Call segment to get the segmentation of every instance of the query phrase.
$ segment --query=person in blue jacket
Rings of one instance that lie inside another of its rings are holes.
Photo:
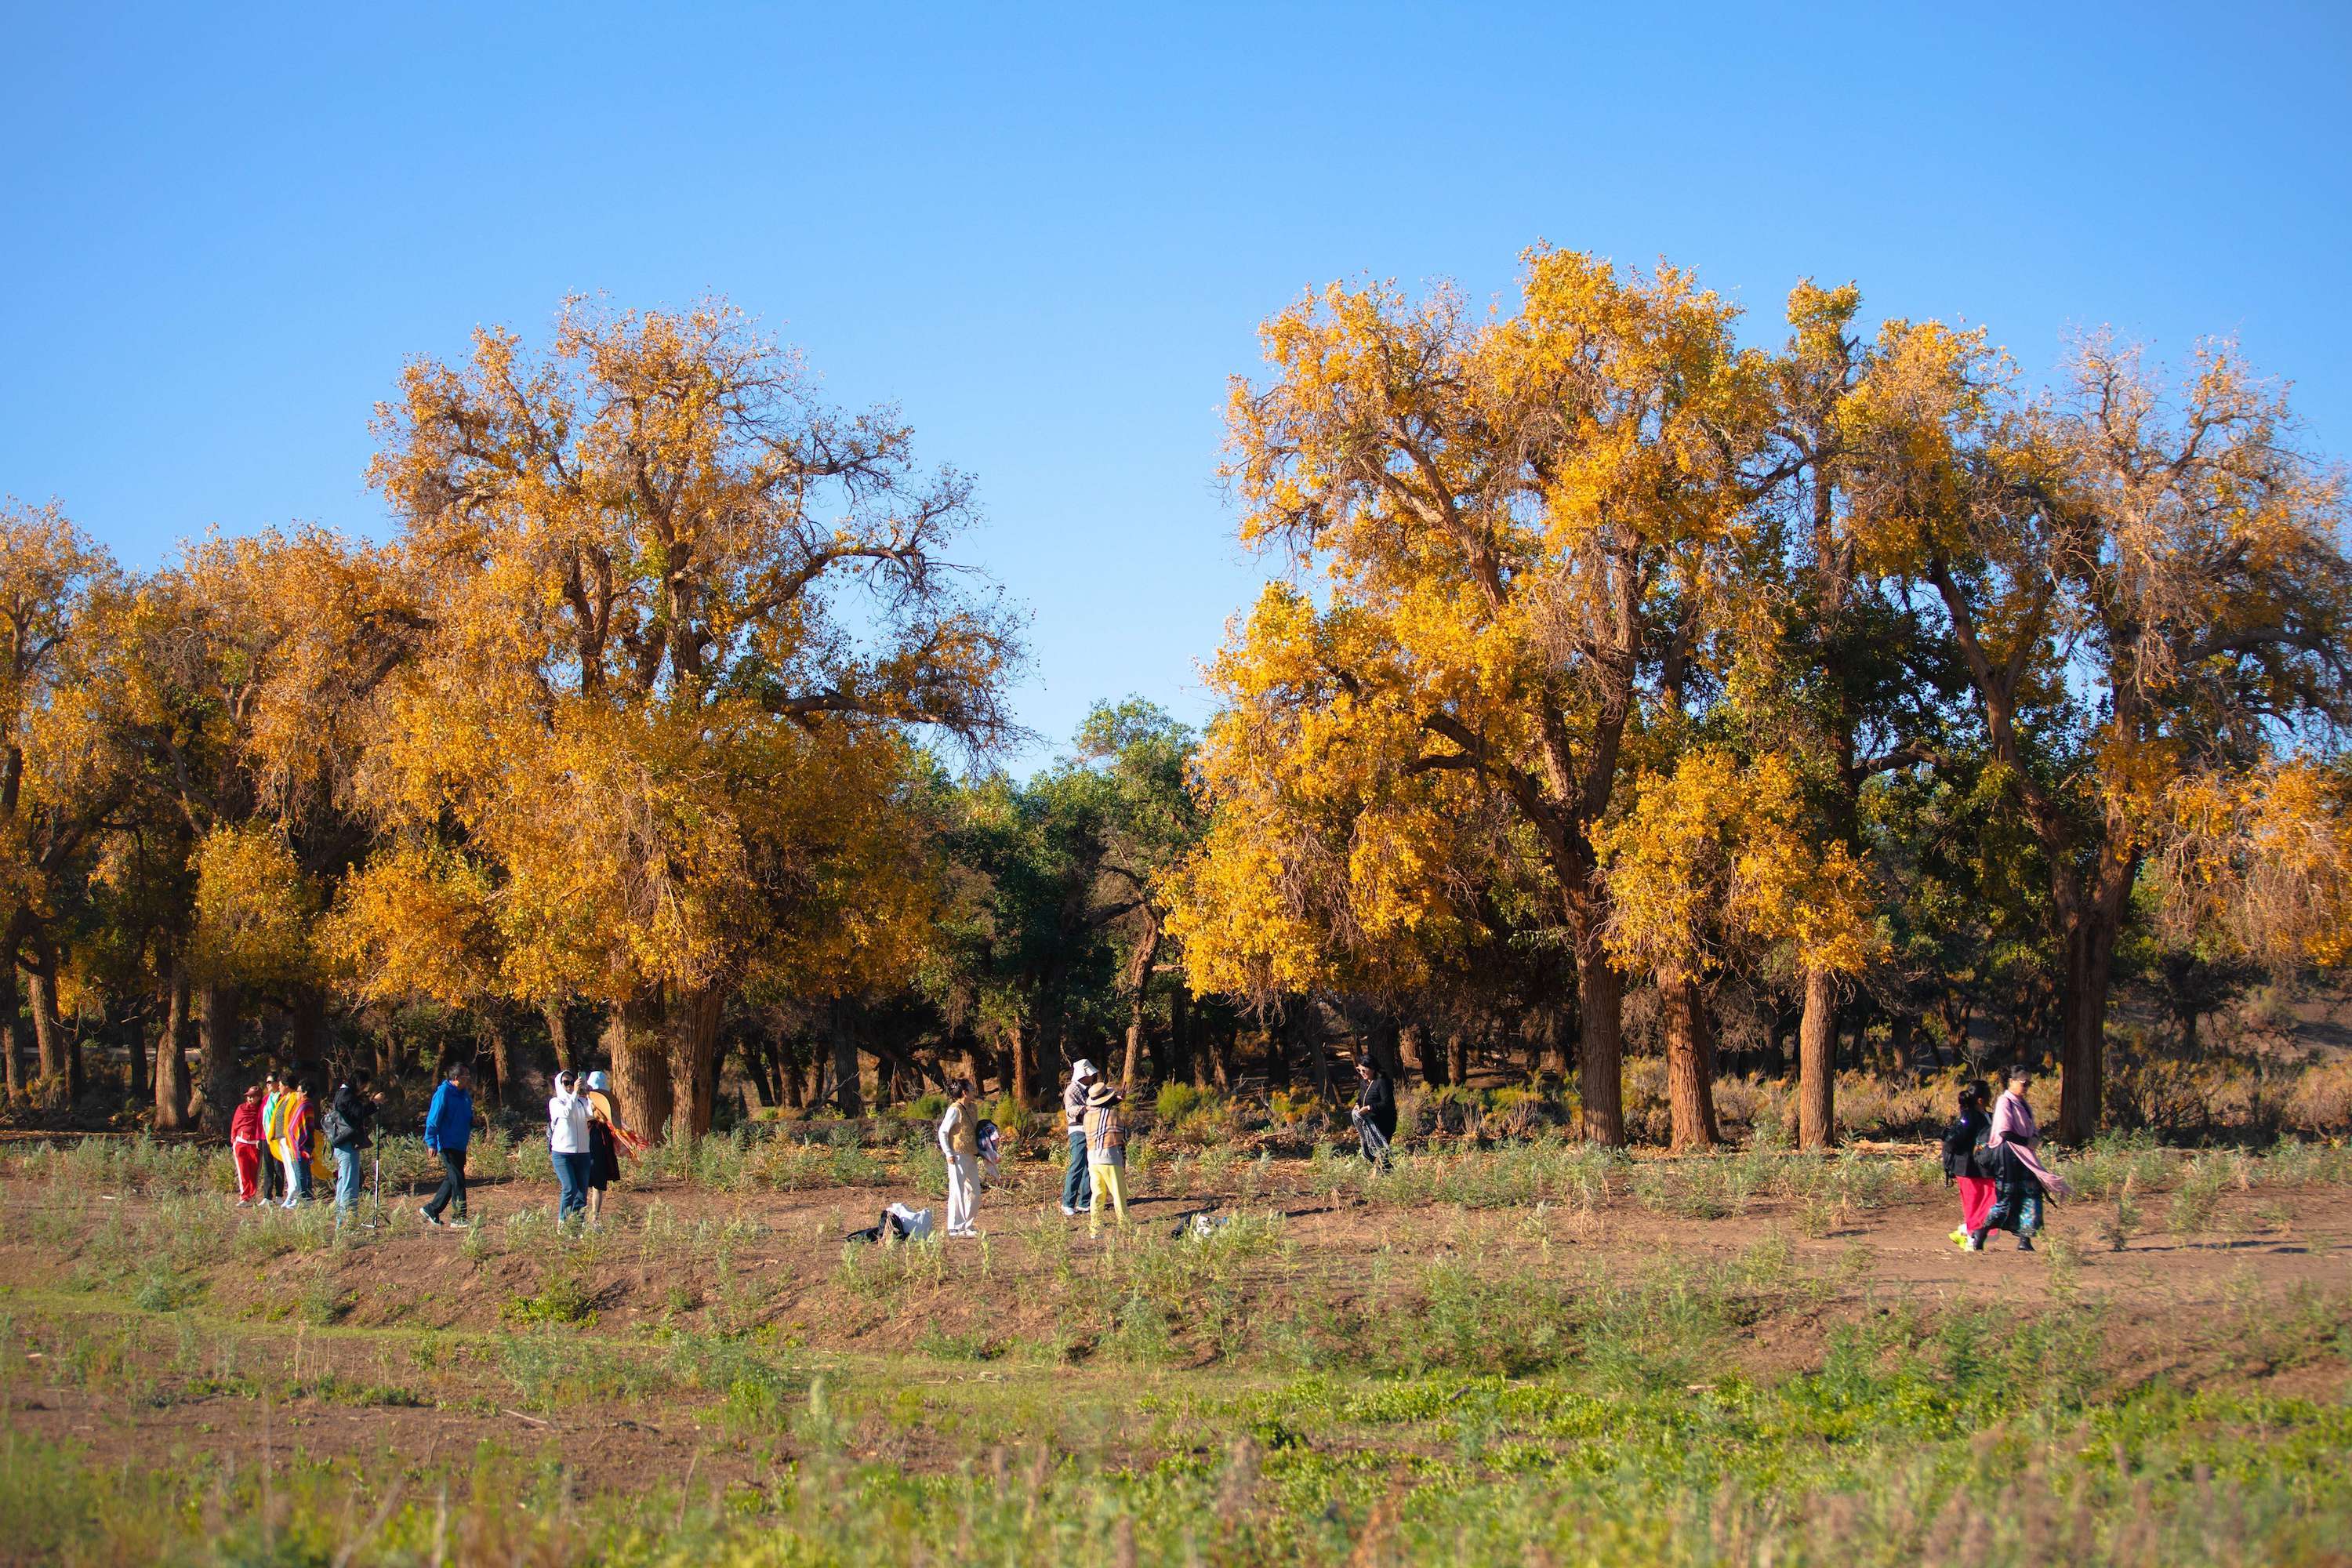
[[[444,1169],[444,1179],[431,1200],[420,1207],[420,1215],[428,1226],[443,1226],[442,1212],[454,1205],[455,1218],[462,1224],[467,1218],[466,1160],[474,1118],[467,1068],[461,1062],[451,1063],[444,1083],[437,1087],[429,1105],[425,1122],[425,1148],[438,1154]]]

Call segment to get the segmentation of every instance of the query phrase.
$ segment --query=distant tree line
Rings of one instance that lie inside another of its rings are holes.
[[[1574,253],[1533,251],[1512,313],[1475,314],[1453,293],[1333,288],[1265,324],[1266,379],[1234,383],[1229,468],[1246,540],[1283,566],[1213,664],[1220,710],[1201,736],[1141,700],[1098,706],[1061,761],[1021,783],[994,765],[1019,736],[1003,697],[1023,658],[1017,615],[949,552],[975,509],[966,477],[919,464],[897,414],[826,405],[796,360],[719,303],[676,315],[568,307],[545,348],[485,331],[464,363],[412,363],[378,414],[372,479],[400,526],[380,548],[310,528],[199,541],[155,573],[125,573],[54,504],[0,512],[0,1001],[11,1103],[145,1107],[157,1128],[219,1127],[259,1059],[420,1072],[463,1055],[516,1104],[551,1066],[608,1062],[640,1126],[703,1132],[729,1079],[761,1104],[857,1111],[964,1077],[1034,1105],[1079,1055],[1127,1080],[1332,1089],[1341,1050],[1444,1086],[1486,1068],[1572,1085],[1586,1136],[1621,1142],[1627,1040],[1663,1052],[1677,1146],[1717,1140],[1711,1086],[1722,1066],[1798,1074],[1803,1141],[1832,1141],[1837,1059],[1947,1060],[1980,1037],[2063,1068],[2062,1135],[2098,1124],[2110,994],[2123,974],[2145,976],[2194,1046],[2197,1024],[2252,973],[2342,965],[2352,950],[2352,602],[2341,471],[2300,449],[2285,397],[2215,344],[2176,385],[2107,339],[2084,340],[2056,390],[2030,390],[1982,333],[1901,321],[1862,333],[1854,289],[1798,288],[1778,347],[1742,345],[1735,310],[1673,268],[1641,276]]]

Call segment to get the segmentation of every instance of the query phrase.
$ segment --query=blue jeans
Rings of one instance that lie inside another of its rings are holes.
[[[559,1223],[565,1221],[576,1214],[584,1215],[589,1180],[593,1170],[593,1156],[585,1152],[574,1153],[554,1152],[551,1157],[559,1185]]]
[[[2017,1234],[2022,1238],[2030,1239],[2037,1233],[2041,1226],[2042,1204],[2042,1195],[2038,1184],[2029,1184],[2030,1189],[2021,1202],[2018,1218]]]
[[[332,1151],[336,1170],[335,1202],[337,1209],[347,1212],[355,1211],[359,1204],[362,1189],[362,1167],[359,1149],[337,1146]]]
[[[1068,1159],[1062,1199],[1064,1208],[1086,1212],[1091,1209],[1091,1191],[1089,1184],[1087,1142],[1083,1130],[1072,1130],[1068,1135]]]

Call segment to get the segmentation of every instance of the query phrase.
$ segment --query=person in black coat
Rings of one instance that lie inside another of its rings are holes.
[[[325,1123],[336,1171],[335,1203],[339,1212],[347,1215],[357,1211],[362,1192],[361,1152],[371,1147],[378,1099],[372,1091],[371,1074],[359,1068],[335,1088]]]
[[[1351,1110],[1351,1119],[1359,1133],[1363,1154],[1368,1161],[1382,1170],[1387,1167],[1398,1120],[1392,1082],[1369,1057],[1357,1061],[1360,1087]]]

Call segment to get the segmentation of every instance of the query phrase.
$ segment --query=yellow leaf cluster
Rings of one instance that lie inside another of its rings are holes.
[[[1727,748],[1709,745],[1682,755],[1669,772],[1643,772],[1637,784],[1632,809],[1595,836],[1612,903],[1602,938],[1614,962],[1628,972],[1671,968],[1697,973],[1714,965],[1738,944],[1788,944],[1800,969],[1849,974],[1861,971],[1884,951],[1866,877],[1843,844],[1820,845],[1809,832],[1800,775],[1787,757],[1771,752],[1744,763]]]

